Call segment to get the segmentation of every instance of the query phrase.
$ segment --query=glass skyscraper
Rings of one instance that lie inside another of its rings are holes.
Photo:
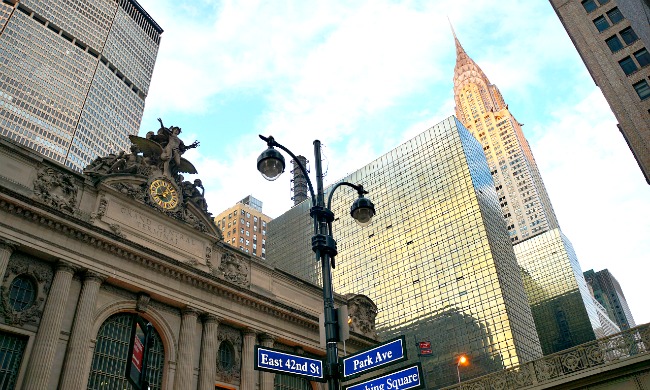
[[[0,135],[7,137],[79,172],[95,157],[129,149],[128,135],[138,132],[160,41],[162,29],[135,0],[98,0],[92,1],[70,0],[4,0],[0,6]]]
[[[333,228],[339,252],[333,272],[334,289],[339,294],[354,293],[367,295],[378,305],[377,330],[384,339],[406,334],[410,362],[419,360],[415,341],[431,341],[433,356],[421,357],[428,387],[440,387],[457,382],[456,364],[460,354],[467,354],[472,362],[470,366],[461,368],[464,378],[474,377],[540,357],[542,353],[515,256],[503,221],[497,196],[481,145],[456,118],[450,117],[351,174],[341,180],[364,185],[376,207],[377,215],[368,227],[360,229],[349,216],[349,207],[356,194],[341,189],[333,196],[332,207],[336,217]],[[269,223],[268,260],[279,268],[313,282],[319,283],[319,264],[314,261],[310,245],[313,226],[309,214],[309,199]]]
[[[600,271],[589,270],[583,273],[593,297],[604,307],[608,316],[623,330],[632,328],[636,326],[632,314],[621,287],[619,283],[609,270],[605,269]]]
[[[530,147],[523,133],[520,123],[515,119],[496,85],[492,84],[482,70],[467,54],[454,33],[457,57],[453,80],[457,116],[480,143],[493,178],[502,217],[520,266],[529,301],[544,354],[550,354],[612,333],[618,330],[590,295],[576,255],[570,242],[562,233]]]

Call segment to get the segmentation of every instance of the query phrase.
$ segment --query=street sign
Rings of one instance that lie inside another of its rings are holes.
[[[344,380],[378,368],[403,361],[407,359],[405,337],[400,337],[377,346],[340,359],[340,364],[342,368],[342,375]]]
[[[303,356],[290,354],[285,352],[255,345],[255,370],[267,371],[271,372],[304,377],[310,380],[324,382],[326,381],[324,374],[324,364],[322,360],[304,357]]]
[[[377,389],[386,390],[400,390],[421,389],[425,387],[422,377],[422,369],[419,363],[418,364],[404,368],[399,369],[384,375],[347,386],[343,386],[342,390],[373,390]]]

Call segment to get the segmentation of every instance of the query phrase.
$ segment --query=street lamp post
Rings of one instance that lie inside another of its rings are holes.
[[[312,204],[309,215],[313,218],[314,232],[312,239],[312,249],[315,254],[315,260],[321,262],[323,285],[324,319],[329,390],[339,390],[338,350],[337,346],[338,338],[337,334],[338,322],[334,305],[331,269],[335,267],[335,257],[337,253],[336,242],[332,235],[332,223],[335,217],[331,209],[331,202],[334,191],[341,186],[351,187],[357,191],[358,197],[353,204],[350,213],[360,226],[368,225],[375,213],[374,206],[370,200],[363,196],[368,193],[362,186],[346,182],[339,182],[331,189],[326,206],[324,201],[323,180],[321,156],[321,144],[319,140],[313,141],[315,161],[317,193],[314,192],[313,186],[305,168],[298,158],[288,149],[275,141],[272,136],[266,137],[258,136],[267,143],[268,148],[257,158],[257,168],[265,179],[273,181],[284,171],[285,165],[284,156],[274,148],[276,147],[288,153],[298,166],[306,179],[311,196]]]
[[[465,365],[468,363],[468,359],[467,356],[463,355],[462,355],[458,358],[457,367],[458,383],[462,382],[461,381],[460,369],[459,371],[459,369],[461,365]]]

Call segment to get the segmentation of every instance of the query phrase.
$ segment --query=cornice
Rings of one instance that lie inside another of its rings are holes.
[[[239,304],[273,316],[285,321],[294,323],[313,331],[318,330],[318,318],[308,313],[241,287],[203,271],[194,268],[190,265],[186,264],[119,236],[113,232],[105,230],[46,205],[35,202],[30,198],[15,192],[5,187],[0,186],[0,210],[44,226],[115,256],[121,257],[140,264],[163,275],[171,277]]]

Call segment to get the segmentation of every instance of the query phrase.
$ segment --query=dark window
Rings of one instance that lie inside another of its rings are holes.
[[[28,340],[27,337],[14,335],[9,333],[0,332],[0,358],[2,362],[0,366],[0,389],[14,389],[17,379],[21,363]]]
[[[629,27],[620,31],[620,34],[626,44],[629,45],[638,40],[638,37],[634,31],[631,27]]]
[[[595,25],[599,32],[601,32],[609,28],[610,26],[609,22],[605,19],[604,15],[599,17],[593,20],[594,25]]]
[[[36,290],[31,278],[25,275],[19,275],[11,282],[9,294],[9,302],[12,309],[18,312],[25,310],[34,303]]]
[[[610,0],[598,0],[598,2],[600,5],[604,5],[608,3],[609,3]]]
[[[632,58],[628,56],[619,61],[619,63],[621,67],[626,75],[629,75],[638,70],[638,68],[636,64],[632,59]]]
[[[612,53],[616,52],[622,49],[623,45],[618,37],[619,36],[614,35],[606,40],[606,42]]]
[[[647,82],[646,80],[641,80],[641,81],[634,84],[633,86],[641,100],[644,100],[650,98],[650,87]]]
[[[650,63],[650,55],[647,50],[644,48],[634,53],[634,55],[638,62],[640,67],[644,67]]]
[[[598,6],[595,2],[594,0],[583,0],[582,3],[583,6],[588,13],[589,13],[595,10]]]
[[[218,363],[220,367],[223,371],[229,371],[233,368],[234,362],[234,351],[232,345],[227,341],[222,341],[219,347],[218,356],[219,360]]]
[[[606,13],[613,25],[623,20],[624,18],[620,11],[617,7],[616,7]]]

